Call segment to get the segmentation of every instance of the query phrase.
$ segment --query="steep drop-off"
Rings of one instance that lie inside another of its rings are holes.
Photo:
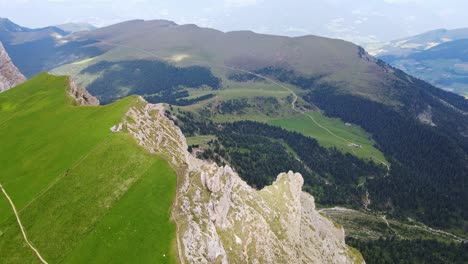
[[[141,104],[130,108],[125,121],[113,127],[113,131],[127,131],[136,137],[139,143],[152,153],[160,153],[170,160],[179,175],[177,198],[173,212],[178,228],[177,237],[180,260],[185,263],[331,263],[363,263],[360,253],[345,245],[343,229],[335,225],[316,211],[313,197],[302,191],[303,179],[299,173],[281,173],[273,184],[261,190],[256,190],[249,186],[228,166],[221,167],[195,158],[188,153],[185,138],[181,132],[165,114],[163,106],[148,104],[141,99]]]

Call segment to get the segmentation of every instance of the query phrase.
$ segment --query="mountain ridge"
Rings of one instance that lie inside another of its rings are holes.
[[[92,30],[97,29],[97,27],[89,23],[85,22],[68,22],[70,23],[66,23],[57,25],[54,26],[62,30],[71,34],[72,33],[78,32],[81,31],[88,31]]]
[[[463,206],[452,191],[447,197],[449,186],[466,177],[466,153],[468,149],[468,117],[462,113],[468,109],[468,101],[460,96],[437,88],[369,55],[363,48],[348,42],[318,37],[291,38],[263,35],[248,32],[224,33],[216,30],[187,26],[160,27],[156,24],[140,20],[78,34],[80,40],[95,39],[93,46],[101,50],[104,54],[62,66],[52,71],[57,74],[68,74],[97,96],[111,95],[111,101],[130,94],[140,94],[153,103],[164,102],[179,106],[180,112],[191,111],[193,123],[185,119],[189,126],[200,126],[200,130],[190,128],[196,135],[204,130],[206,122],[216,121],[211,108],[219,102],[217,95],[226,100],[232,100],[232,92],[237,91],[236,99],[247,98],[252,104],[257,98],[244,91],[269,97],[281,90],[282,95],[272,99],[281,104],[278,114],[291,115],[283,109],[290,107],[293,96],[286,86],[298,95],[297,109],[323,111],[327,117],[339,118],[344,122],[358,125],[371,134],[377,148],[386,154],[386,160],[392,160],[389,173],[401,176],[369,179],[366,187],[374,186],[369,191],[374,209],[395,212],[395,207],[388,199],[399,200],[397,207],[407,207],[404,213],[435,223],[438,218],[456,218],[459,227],[464,226],[460,210]],[[393,189],[380,193],[379,189],[403,185],[414,180],[413,174],[418,174],[425,187],[419,189],[426,199],[410,197],[400,199],[405,194]],[[162,85],[153,84],[154,79],[140,77],[159,71],[158,76],[172,76],[181,69],[195,69],[203,71],[202,78],[192,79],[171,78]],[[269,120],[271,112],[246,105],[246,113],[256,111],[261,117],[241,113],[236,116],[237,120]],[[446,153],[456,165],[446,159],[428,163],[423,153],[439,153]],[[449,174],[450,180],[440,182],[438,171],[455,171]],[[439,200],[437,210],[429,200],[434,194],[434,187],[438,193]],[[191,88],[178,90],[175,84],[196,81]],[[220,85],[213,86],[208,82],[213,76],[220,80]],[[417,209],[422,207],[431,212],[431,217]],[[448,221],[439,219],[436,225],[443,225]],[[234,116],[228,114],[225,120]],[[354,197],[358,202],[362,197]],[[443,214],[435,213],[443,209]],[[109,82],[116,85],[106,86]],[[263,179],[270,177],[262,174]],[[200,86],[200,81],[207,86]],[[452,153],[446,151],[451,147]]]
[[[417,35],[390,41],[378,43],[371,43],[364,45],[371,55],[380,57],[387,56],[404,56],[416,52],[426,50],[442,43],[460,39],[464,39],[468,38],[468,28],[458,28],[456,29],[437,29],[425,32]]]
[[[386,62],[432,84],[445,90],[454,92],[466,97],[468,96],[467,80],[466,46],[466,39],[468,39],[468,28],[461,28],[452,30],[441,29],[430,31],[425,33],[410,37],[383,43],[371,44],[365,45],[371,54],[376,56]]]
[[[2,188],[8,191],[19,210],[29,238],[46,261],[72,263],[94,260],[128,260],[137,258],[143,262],[175,262],[178,254],[180,262],[211,263],[217,261],[223,263],[252,262],[276,263],[293,259],[298,263],[321,263],[328,261],[336,263],[365,263],[360,253],[345,244],[344,231],[316,212],[313,197],[301,191],[303,181],[301,174],[280,173],[275,184],[261,191],[253,190],[228,166],[222,167],[197,159],[189,154],[183,134],[166,115],[163,105],[148,104],[140,97],[134,96],[106,106],[82,106],[82,98],[69,98],[75,89],[67,76],[57,77],[43,73],[17,88],[0,95],[0,104],[12,104],[19,94],[29,93],[28,108],[0,108],[0,120],[7,118],[0,129],[1,141],[18,134],[14,132],[22,129],[18,124],[27,116],[44,116],[53,111],[52,119],[62,120],[60,127],[81,126],[82,131],[68,128],[75,136],[54,143],[51,149],[42,149],[45,158],[38,160],[32,159],[28,165],[41,166],[58,158],[56,149],[68,149],[78,137],[84,138],[78,151],[82,152],[83,145],[88,145],[84,157],[73,152],[67,155],[79,160],[71,165],[53,164],[65,168],[65,173],[52,180],[49,175],[35,175],[46,188],[21,189],[14,187],[33,175],[31,171],[27,175],[19,173],[23,168],[16,168],[25,155],[18,155],[13,149],[8,162],[0,159],[11,177],[0,177]],[[34,262],[36,256],[26,248],[16,248],[24,242],[15,223],[8,214],[0,219],[0,247],[7,262],[17,263]],[[55,121],[43,119],[27,124],[37,132],[21,136],[22,142],[34,141],[39,144],[49,143],[34,136],[53,130]],[[53,238],[68,242],[60,245],[47,243]],[[4,145],[7,151],[18,145],[11,142]],[[78,112],[90,114],[94,119],[83,118]],[[98,243],[104,236],[114,243]],[[138,246],[129,247],[128,241],[138,241]],[[55,129],[51,134],[61,134],[65,131]],[[161,210],[162,216],[155,215],[153,210]],[[175,172],[167,171],[169,163]],[[117,111],[105,113],[110,107]],[[0,207],[6,206],[0,197]],[[153,196],[161,192],[164,197]],[[46,95],[56,95],[51,99]],[[178,248],[174,243],[177,238]],[[94,142],[90,147],[88,141]]]
[[[147,105],[131,109],[126,115],[131,118],[115,126],[122,130],[127,130],[138,139],[139,143],[151,152],[161,152],[165,154],[179,173],[179,187],[174,209],[174,216],[179,227],[179,250],[183,250],[183,256],[179,259],[185,259],[190,263],[211,263],[217,261],[223,263],[254,262],[277,263],[291,260],[295,263],[321,263],[325,262],[342,263],[365,263],[361,256],[344,245],[344,230],[335,226],[316,212],[313,196],[302,192],[303,179],[300,174],[291,172],[279,174],[274,184],[258,191],[249,186],[228,166],[221,167],[195,158],[188,153],[184,135],[176,125],[167,117],[163,105]],[[317,243],[319,235],[323,238],[322,243]],[[277,196],[282,196],[282,201],[275,201]],[[150,131],[152,126],[157,131]],[[262,238],[255,234],[262,233]]]

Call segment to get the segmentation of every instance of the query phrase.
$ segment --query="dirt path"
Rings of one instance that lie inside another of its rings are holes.
[[[386,215],[382,215],[384,216],[381,216],[381,218],[389,229],[396,235],[401,239],[402,239],[402,238],[395,229],[392,228],[390,224],[386,218]]]
[[[441,230],[434,229],[427,226],[420,222],[415,221],[411,220],[412,224],[407,223],[403,221],[403,222],[393,219],[388,220],[386,215],[382,215],[370,214],[357,210],[340,207],[333,207],[329,208],[325,208],[317,210],[321,213],[331,212],[332,211],[339,212],[344,215],[346,220],[346,213],[354,212],[357,213],[362,213],[369,217],[370,221],[375,217],[382,220],[386,227],[390,230],[397,236],[401,239],[405,239],[401,234],[406,235],[407,231],[405,233],[404,229],[419,229],[430,234],[442,237],[451,239],[458,242],[468,242],[468,240],[451,233]],[[400,234],[397,230],[399,228],[404,231]],[[397,229],[393,228],[391,222],[394,222],[393,226],[398,228]]]
[[[110,137],[107,136],[92,149],[80,158],[71,168],[60,175],[53,181],[42,191],[33,199],[24,206],[20,211],[21,212],[31,205],[33,202],[43,195],[49,190],[71,171],[79,165],[93,152]],[[27,237],[26,233],[22,224],[20,220],[18,212],[13,202],[0,183],[0,188],[9,202],[13,210],[24,239],[28,245],[35,253],[42,263],[47,264],[47,261],[44,260],[37,249],[31,244]]]
[[[314,117],[308,114],[302,110],[297,108],[296,105],[298,98],[297,94],[291,89],[284,85],[268,77],[252,72],[246,70],[228,66],[222,66],[222,67],[247,73],[263,79],[275,85],[288,91],[292,94],[293,98],[291,105],[292,110],[296,112],[306,116],[310,119],[319,127],[325,131],[329,134],[338,139],[343,141],[349,145],[349,144],[353,144],[353,142],[347,139],[337,135],[317,121],[316,121]],[[387,176],[389,175],[390,167],[387,163],[381,160],[374,156],[373,158],[381,163],[386,167],[387,171],[386,177]],[[352,152],[354,153],[354,149]]]
[[[442,230],[436,229],[434,229],[425,225],[422,223],[419,224],[421,225],[414,225],[415,228],[423,229],[424,230],[431,233],[443,236],[447,236],[459,242],[464,242],[464,243],[468,242],[468,240],[455,235],[451,233],[446,232]]]
[[[36,255],[41,262],[45,264],[48,264],[48,262],[44,259],[36,248],[32,245],[28,239],[24,228],[20,219],[19,215],[13,202],[6,191],[0,183],[0,188],[5,196],[9,202],[15,215],[16,219],[21,231],[22,235],[24,239],[27,244]]]

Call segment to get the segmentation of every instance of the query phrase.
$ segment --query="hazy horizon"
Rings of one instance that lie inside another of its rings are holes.
[[[468,2],[453,0],[444,1],[400,0],[371,0],[367,1],[335,0],[322,1],[314,0],[294,0],[287,3],[279,0],[202,0],[195,3],[190,1],[161,1],[154,3],[148,0],[117,1],[103,0],[96,1],[44,0],[20,0],[12,1],[0,0],[0,17],[8,18],[19,25],[34,28],[73,22],[86,22],[99,27],[134,19],[143,19],[147,20],[160,19],[170,20],[180,24],[195,24],[224,31],[241,30],[250,30],[260,33],[291,36],[314,35],[343,39],[361,44],[375,42],[392,40],[441,28],[450,29],[468,27],[468,23],[464,19],[464,12],[468,7]]]

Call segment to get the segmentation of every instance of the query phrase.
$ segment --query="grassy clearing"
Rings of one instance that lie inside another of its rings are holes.
[[[191,88],[187,89],[190,95],[188,99],[196,98],[208,94],[213,94],[217,95],[220,99],[226,100],[244,98],[250,98],[262,96],[265,97],[273,97],[279,99],[287,97],[290,93],[281,88],[271,84],[263,82],[254,82],[238,83],[223,79],[223,89],[214,90],[207,88],[195,89]]]
[[[103,107],[73,107],[66,93],[67,78],[41,74],[24,84],[0,95],[0,144],[3,150],[0,154],[1,182],[15,203],[30,239],[49,263],[55,263],[77,260],[74,254],[87,258],[85,262],[153,262],[165,254],[167,262],[174,262],[175,256],[173,246],[175,235],[175,225],[169,220],[170,210],[175,192],[176,177],[165,161],[148,153],[135,143],[133,138],[123,133],[111,133],[109,128],[119,122],[129,106],[136,102],[134,96]],[[0,250],[3,263],[35,263],[37,260],[30,250],[25,246],[11,210],[4,197],[0,197]]]
[[[283,90],[278,90],[273,86],[262,86],[271,88],[271,90],[245,87],[238,87],[234,89],[217,91],[197,90],[191,90],[191,97],[197,97],[209,93],[216,93],[219,98],[223,100],[246,98],[251,100],[257,96],[274,97],[278,99],[280,106],[274,111],[267,111],[253,107],[245,108],[242,114],[218,114],[211,117],[212,121],[221,123],[248,120],[267,123],[273,125],[279,126],[285,129],[298,132],[304,135],[315,138],[323,147],[334,147],[344,152],[350,153],[360,158],[367,159],[372,159],[377,162],[386,161],[383,153],[376,149],[369,133],[368,133],[357,125],[347,126],[339,119],[326,117],[317,112],[308,112],[317,122],[331,131],[338,136],[354,143],[360,144],[363,148],[350,147],[349,143],[332,135],[312,121],[308,116],[299,114],[292,111],[289,103],[285,99],[290,93]],[[184,107],[181,109],[194,112],[200,111],[205,105],[213,101],[213,99],[201,104]]]
[[[350,147],[349,143],[332,135],[312,121],[308,116],[298,114],[292,111],[290,105],[286,100],[290,92],[278,86],[263,82],[255,82],[237,83],[226,80],[224,81],[227,88],[216,91],[204,89],[190,89],[191,98],[198,97],[210,93],[216,94],[220,99],[225,100],[244,98],[250,99],[260,96],[277,98],[280,103],[280,107],[275,112],[267,111],[250,107],[244,110],[242,114],[220,114],[216,115],[211,118],[214,122],[221,122],[219,123],[247,120],[257,121],[279,126],[285,129],[298,132],[304,135],[315,138],[323,147],[334,147],[344,152],[350,153],[360,158],[367,159],[372,159],[377,162],[386,161],[383,153],[376,149],[370,135],[365,130],[355,125],[347,126],[339,119],[326,117],[317,112],[308,112],[307,114],[313,117],[317,122],[331,131],[338,136],[356,144],[360,144],[363,148]],[[184,110],[192,111],[196,112],[203,108],[203,106],[213,101],[213,99],[201,104],[191,106],[183,107]]]
[[[77,62],[72,63],[72,65],[88,64],[93,61],[93,58],[87,58],[89,59],[85,59]]]
[[[355,143],[362,145],[362,148],[350,147],[348,142],[345,141],[332,135],[316,124],[306,115],[296,115],[292,117],[286,117],[270,120],[268,124],[276,125],[289,130],[298,132],[304,135],[315,138],[323,147],[335,147],[345,152],[348,152],[361,158],[379,160],[385,161],[384,154],[374,147],[370,135],[361,128],[355,125],[347,126],[339,119],[326,117],[317,112],[308,112],[307,114],[312,116],[317,122],[331,131],[338,136]]]
[[[216,136],[212,135],[201,135],[197,136],[187,137],[187,144],[190,145],[194,145],[207,146],[208,142],[211,140],[217,139],[216,138]]]
[[[240,83],[228,82],[225,89],[219,90],[218,96],[226,100],[232,99],[245,98],[255,97],[257,96],[274,97],[278,99],[286,97],[291,93],[286,91],[280,87],[263,82],[254,82]]]
[[[450,242],[454,241],[452,237],[443,233],[437,233],[427,228],[420,223],[415,221],[404,221],[391,218],[384,219],[380,214],[376,213],[360,211],[349,209],[323,208],[321,214],[330,218],[344,227],[347,237],[350,237],[363,240],[375,240],[381,238],[386,238],[395,237],[401,239],[407,239],[411,240],[418,239],[434,239],[439,241]]]

